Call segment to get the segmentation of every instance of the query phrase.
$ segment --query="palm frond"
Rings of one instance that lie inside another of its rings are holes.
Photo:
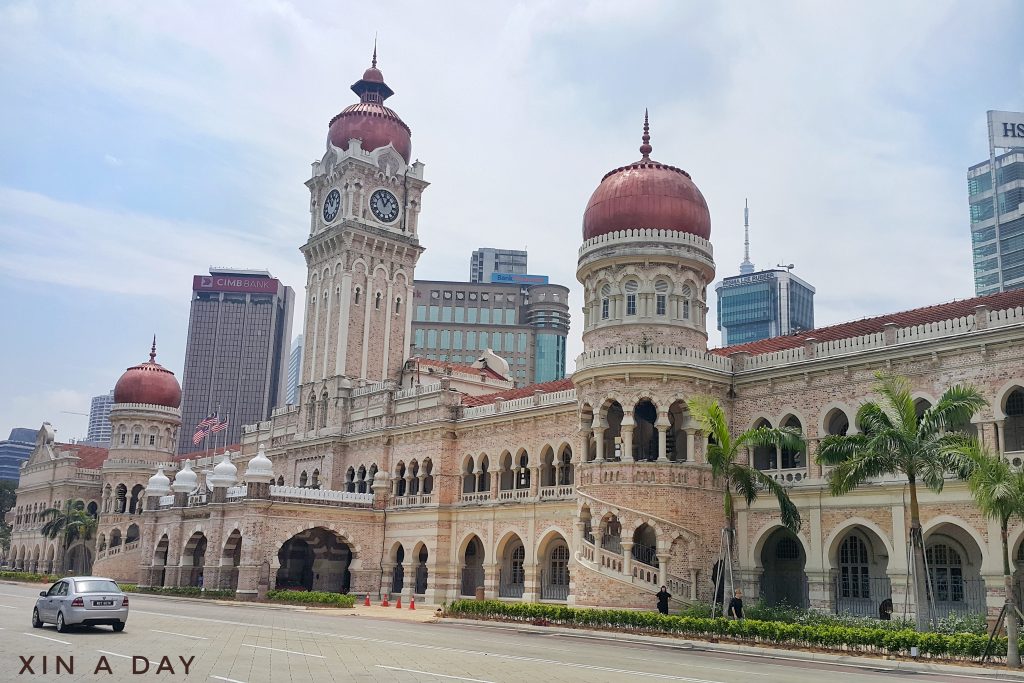
[[[816,460],[820,464],[828,466],[835,466],[864,450],[868,441],[866,436],[862,434],[852,435],[830,435],[821,440]]]
[[[916,431],[917,417],[909,379],[903,376],[881,371],[875,374],[877,382],[875,388],[876,392],[880,395],[885,405],[880,406],[889,416],[893,426],[902,431]]]

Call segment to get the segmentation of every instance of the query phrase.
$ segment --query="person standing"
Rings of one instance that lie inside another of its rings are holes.
[[[657,608],[660,613],[664,615],[668,615],[669,605],[669,599],[672,595],[667,592],[666,586],[662,585],[660,591],[656,594],[657,600]]]
[[[731,618],[741,620],[744,618],[743,611],[742,592],[739,588],[734,591],[734,596],[730,601],[728,606],[727,615]]]

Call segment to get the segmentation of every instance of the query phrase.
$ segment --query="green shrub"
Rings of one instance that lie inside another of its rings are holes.
[[[56,581],[61,577],[55,575],[43,574],[38,574],[30,572],[18,571],[0,571],[0,579],[4,579],[16,581],[39,583],[52,583]]]
[[[125,593],[133,593],[138,592],[138,588],[136,584],[120,583],[119,582],[118,587]]]
[[[801,618],[812,623],[797,623],[775,620],[746,619],[741,621],[709,617],[710,608],[698,615],[690,611],[679,616],[637,611],[579,608],[529,603],[508,603],[497,601],[459,600],[448,606],[445,613],[455,616],[498,619],[525,622],[540,621],[560,625],[610,628],[624,631],[665,632],[698,638],[726,637],[747,642],[817,647],[850,651],[885,653],[908,655],[912,647],[918,647],[922,656],[964,659],[979,659],[986,648],[987,637],[983,634],[965,632],[953,634],[936,632],[920,633],[908,628],[891,627],[891,623],[871,620],[865,626],[863,618],[830,615],[819,613]],[[1006,638],[999,638],[993,644],[993,654],[998,657],[1006,654]]]
[[[267,592],[267,598],[272,601],[330,605],[335,607],[348,608],[354,607],[356,599],[354,595],[327,592],[315,591],[271,590]]]
[[[201,588],[193,586],[168,586],[166,587],[156,587],[136,588],[136,592],[141,592],[153,594],[217,599],[234,598],[235,591],[229,589],[225,590],[208,589],[204,590]]]

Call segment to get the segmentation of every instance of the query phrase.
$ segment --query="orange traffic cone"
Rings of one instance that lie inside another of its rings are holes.
[[[388,594],[386,593],[385,593],[382,600],[381,606],[384,607],[389,607],[390,605],[388,598]]]
[[[396,608],[401,609],[402,606],[401,601],[401,596],[399,595],[396,601],[396,605],[395,603]]]
[[[365,597],[364,606],[371,606],[370,598],[368,592]]]
[[[415,605],[415,601],[414,596],[410,598],[409,610],[414,610],[416,609]]]

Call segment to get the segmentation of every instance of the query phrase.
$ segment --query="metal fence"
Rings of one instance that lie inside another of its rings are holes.
[[[420,565],[416,567],[415,580],[415,594],[420,595],[424,594],[427,590],[428,570],[427,565]]]
[[[638,562],[654,567],[658,567],[657,548],[636,543],[632,546],[632,557]]]
[[[524,583],[507,583],[502,580],[499,584],[499,597],[506,598],[522,598],[524,591]]]
[[[566,600],[569,593],[568,570],[564,574],[564,584],[550,584],[551,579],[548,573],[542,571],[540,576],[541,580],[541,599],[546,600]]]
[[[942,619],[952,614],[963,616],[987,613],[986,589],[984,579],[955,579],[946,583],[941,583],[937,580],[933,582],[936,595],[932,616],[936,619]]]
[[[393,567],[393,572],[391,590],[392,593],[401,593],[404,587],[404,568],[402,564],[398,564]]]
[[[482,566],[465,566],[462,571],[461,594],[464,596],[475,596],[476,588],[484,585],[484,570]]]
[[[833,581],[834,609],[837,614],[848,614],[867,617],[879,618],[883,602],[892,598],[892,591],[891,580],[887,577],[846,576],[836,575]]]
[[[796,575],[790,574],[780,574],[776,575],[767,573],[761,575],[760,586],[760,597],[767,605],[787,605],[795,607],[806,608],[809,604],[809,591],[808,580],[805,574]]]

